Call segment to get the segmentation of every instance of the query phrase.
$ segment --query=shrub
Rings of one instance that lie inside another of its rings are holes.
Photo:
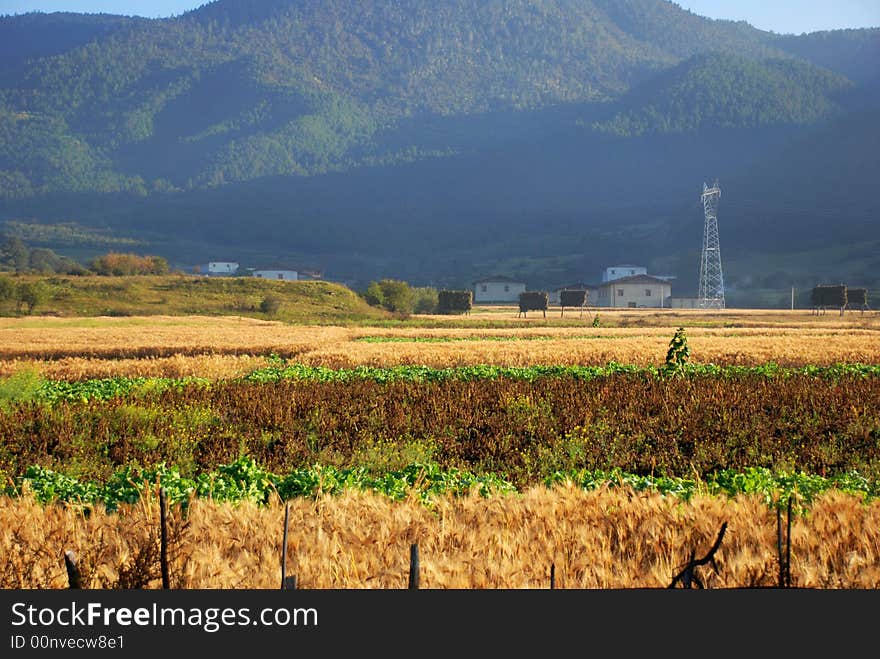
[[[23,282],[18,285],[16,295],[17,309],[20,314],[24,306],[25,314],[31,314],[40,305],[45,303],[49,297],[49,288],[42,282],[37,281],[33,282]]]
[[[412,289],[413,295],[413,309],[416,314],[432,314],[437,312],[439,297],[438,291],[434,288],[428,287],[418,287]]]
[[[405,314],[409,314],[413,312],[415,300],[414,290],[404,281],[386,278],[376,282],[371,282],[363,296],[369,305],[382,307],[388,311]]]
[[[15,299],[16,293],[16,284],[9,276],[0,276],[0,301],[12,300]]]
[[[374,281],[370,283],[366,290],[362,296],[370,306],[379,307],[384,307],[384,294],[379,283]]]
[[[141,256],[131,253],[119,253],[111,252],[103,256],[93,259],[90,265],[91,269],[99,275],[114,276],[147,275],[162,275],[169,273],[169,266],[167,260],[158,256]]]
[[[273,294],[267,294],[261,301],[259,307],[260,311],[269,315],[276,315],[280,309],[283,300],[278,296]]]

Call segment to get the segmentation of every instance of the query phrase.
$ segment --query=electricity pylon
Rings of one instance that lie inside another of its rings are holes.
[[[721,309],[725,308],[724,290],[717,219],[717,208],[721,192],[717,180],[710,189],[704,182],[701,198],[703,204],[705,220],[703,242],[701,258],[698,303],[699,308],[716,309]]]

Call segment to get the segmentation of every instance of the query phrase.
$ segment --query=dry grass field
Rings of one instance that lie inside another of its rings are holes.
[[[439,498],[431,509],[417,502],[393,502],[382,495],[350,492],[341,496],[291,501],[288,546],[288,575],[297,575],[298,587],[310,589],[406,588],[410,543],[419,543],[421,588],[440,589],[548,588],[550,567],[554,563],[558,588],[664,588],[693,551],[699,557],[708,551],[725,521],[728,525],[716,558],[718,574],[705,566],[696,572],[708,588],[764,587],[777,585],[776,515],[764,502],[754,497],[696,497],[687,505],[674,497],[615,488],[588,491],[563,486],[556,489],[536,488],[516,496]],[[157,588],[161,586],[158,541],[159,507],[154,497],[110,515],[96,509],[87,517],[73,508],[40,505],[28,499],[0,499],[0,588],[64,588],[68,584],[62,552],[72,550],[78,555],[86,588]],[[172,510],[169,536],[171,584],[173,588],[278,588],[284,509],[280,502],[261,507],[248,503],[233,505],[194,500],[184,524],[178,507]],[[792,586],[807,588],[877,589],[880,585],[880,500],[867,505],[854,497],[829,492],[813,502],[807,514],[793,516],[791,559]]]
[[[594,365],[612,361],[642,365],[663,363],[670,338],[678,325],[686,328],[693,362],[750,365],[773,361],[783,365],[825,365],[838,362],[880,363],[880,318],[872,312],[815,316],[806,311],[599,310],[600,326],[593,326],[587,313],[580,321],[552,313],[546,317],[517,319],[513,308],[482,308],[466,319],[444,316],[417,317],[418,326],[379,327],[307,326],[241,317],[171,316],[76,318],[0,318],[0,378],[24,369],[36,370],[46,377],[70,379],[124,375],[181,377],[191,375],[213,378],[236,377],[265,364],[265,358],[272,353],[313,366],[348,367],[357,365],[388,366],[400,364],[420,364],[441,367],[486,363],[507,366],[524,366],[537,364]],[[503,319],[496,327],[489,321]]]

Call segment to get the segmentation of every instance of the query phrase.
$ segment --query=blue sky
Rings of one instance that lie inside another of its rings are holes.
[[[863,27],[880,27],[880,0],[681,0],[678,5],[704,16],[736,20],[745,20],[756,27],[781,33],[796,33],[833,29]],[[0,0],[0,14],[17,14],[32,11],[66,11],[90,13],[108,13],[154,17],[165,17],[179,14],[204,4],[207,0]]]

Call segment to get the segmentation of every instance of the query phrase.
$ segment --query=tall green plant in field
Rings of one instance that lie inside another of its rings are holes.
[[[687,366],[690,355],[690,349],[688,345],[686,333],[683,327],[679,327],[671,340],[669,345],[663,370],[666,375],[674,375],[681,374]]]

